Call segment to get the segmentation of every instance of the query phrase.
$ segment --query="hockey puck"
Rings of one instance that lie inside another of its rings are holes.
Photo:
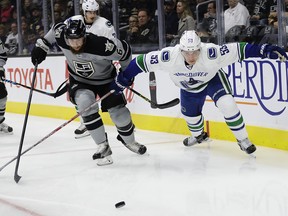
[[[116,203],[115,206],[116,208],[120,208],[124,206],[125,206],[125,202],[123,201]]]

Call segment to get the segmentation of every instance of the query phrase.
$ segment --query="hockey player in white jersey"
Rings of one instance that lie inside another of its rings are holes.
[[[7,98],[8,93],[7,92],[4,82],[5,76],[5,72],[4,65],[6,64],[7,58],[7,50],[4,46],[1,40],[0,41],[0,133],[5,134],[12,134],[13,132],[13,128],[4,123],[5,119],[5,114]]]
[[[86,29],[85,25],[81,19],[78,20],[72,19],[66,23],[59,23],[52,27],[46,35],[42,38],[37,40],[36,45],[32,51],[31,55],[33,64],[40,64],[46,57],[49,47],[52,43],[56,42],[63,52],[67,60],[69,75],[69,93],[71,102],[78,106],[79,112],[85,109],[94,102],[97,95],[101,97],[110,91],[109,87],[116,74],[116,70],[111,60],[118,60],[123,68],[126,68],[131,59],[131,47],[124,41],[118,41],[118,46],[115,45],[114,42],[105,37],[101,37],[90,33],[86,33]],[[137,154],[144,154],[147,148],[135,141],[134,132],[134,125],[131,118],[130,112],[126,106],[126,101],[124,95],[112,95],[101,102],[101,108],[103,112],[108,112],[117,129],[118,133],[117,139],[123,143],[128,149]],[[82,116],[84,123],[92,138],[98,146],[96,153],[93,155],[93,159],[96,159],[98,165],[104,165],[111,164],[113,161],[111,156],[112,152],[110,148],[104,126],[99,111],[98,104],[95,107],[83,113]]]
[[[103,36],[106,37],[111,40],[117,45],[116,34],[115,30],[111,22],[105,18],[98,15],[99,8],[99,4],[95,1],[97,0],[83,0],[82,7],[81,15],[76,15],[71,17],[66,20],[66,22],[70,19],[82,19],[86,26],[86,32],[89,32],[99,36]],[[80,121],[81,123],[79,127],[74,131],[75,135],[75,138],[79,138],[84,137],[89,135],[89,133],[83,122],[82,118],[80,116]]]
[[[228,126],[233,133],[241,149],[249,154],[253,153],[256,149],[255,145],[250,142],[240,110],[239,110],[233,97],[229,81],[222,68],[237,61],[241,61],[245,58],[256,57],[276,59],[280,56],[286,60],[288,58],[284,49],[276,46],[266,44],[260,45],[244,43],[245,42],[225,44],[221,46],[210,43],[201,43],[200,38],[195,31],[185,31],[182,36],[179,44],[174,47],[167,47],[159,51],[154,51],[137,56],[124,71],[120,72],[110,87],[116,90],[115,93],[123,91],[124,88],[131,84],[131,80],[140,72],[159,71],[168,72],[174,84],[180,88],[181,111],[191,133],[190,137],[184,139],[183,144],[186,146],[192,146],[208,140],[208,136],[204,129],[204,118],[202,114],[202,109],[207,95],[209,95],[223,115]]]

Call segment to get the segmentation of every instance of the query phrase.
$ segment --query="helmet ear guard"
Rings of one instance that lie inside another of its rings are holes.
[[[86,32],[86,27],[83,21],[80,19],[75,20],[69,19],[65,28],[65,34],[66,38],[71,39],[77,39],[85,36]]]
[[[185,51],[195,51],[200,49],[201,47],[201,40],[197,33],[193,30],[187,30],[189,31],[184,31],[180,39],[180,50]]]

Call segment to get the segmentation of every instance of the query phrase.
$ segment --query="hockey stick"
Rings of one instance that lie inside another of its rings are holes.
[[[177,98],[174,99],[168,102],[161,104],[156,103],[152,101],[138,92],[132,88],[131,87],[127,87],[128,89],[148,102],[154,106],[159,109],[164,109],[172,107],[178,104],[179,104],[180,100]]]
[[[63,94],[67,91],[67,85],[63,87],[63,86],[68,80],[67,78],[57,89],[55,93],[51,93],[47,92],[37,89],[33,88],[34,91],[50,96],[54,97],[55,98],[62,95]],[[7,79],[4,79],[1,81],[5,82],[15,85],[16,85],[29,89],[31,89],[32,87],[24,85],[20,83],[15,82]]]
[[[128,89],[148,102],[156,108],[161,109],[169,108],[174,106],[178,104],[179,104],[180,100],[177,98],[170,101],[162,104],[158,104],[157,102],[154,102],[149,99],[141,94],[139,92],[128,86],[127,89]],[[116,62],[113,62],[114,67],[115,67],[118,74],[120,71],[121,66],[119,62],[115,61]]]
[[[29,96],[27,104],[26,112],[24,120],[20,142],[18,152],[16,165],[14,175],[14,179],[16,183],[18,183],[21,177],[18,174],[19,165],[20,161],[21,153],[23,145],[25,134],[27,124],[30,108],[31,102],[32,100],[33,90],[35,83],[37,71],[38,65],[37,61],[34,68],[34,71],[32,81],[32,85]]]
[[[112,90],[106,94],[87,107],[85,109],[78,113],[70,119],[55,129],[43,138],[36,143],[25,150],[19,155],[21,156],[23,155],[38,145],[61,129],[74,120],[82,114],[90,109],[98,103],[109,96],[115,91],[113,90]],[[18,156],[12,159],[0,168],[0,172],[7,166],[18,158]],[[19,181],[21,177],[19,176],[20,177],[18,181]]]

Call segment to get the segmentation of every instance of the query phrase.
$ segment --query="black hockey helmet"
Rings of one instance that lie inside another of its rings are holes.
[[[65,30],[65,34],[67,38],[72,39],[77,39],[85,36],[86,30],[86,28],[84,22],[80,19],[75,20],[69,19],[66,26]]]

